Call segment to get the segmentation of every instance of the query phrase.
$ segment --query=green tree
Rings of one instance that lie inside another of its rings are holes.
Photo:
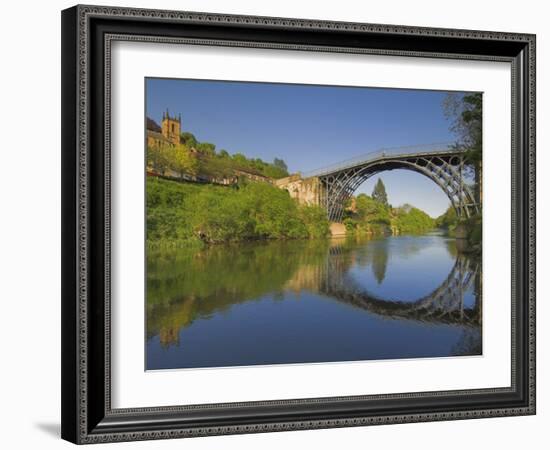
[[[182,143],[189,147],[190,148],[194,148],[196,149],[198,145],[198,141],[197,140],[193,134],[189,132],[182,132],[180,135]]]
[[[382,203],[365,194],[359,194],[356,199],[355,206],[356,204],[356,214],[360,220],[368,221],[374,223],[389,223],[389,215],[387,210]]]
[[[198,168],[198,161],[191,153],[187,146],[180,144],[175,147],[172,151],[171,159],[170,164],[170,168],[174,170],[182,179],[185,174],[192,175],[196,175]]]
[[[405,233],[418,233],[426,231],[433,228],[437,222],[423,211],[410,205],[404,205],[404,207],[397,208],[395,212],[396,216],[393,223],[396,225],[400,232]]]
[[[327,217],[326,210],[319,206],[309,205],[299,205],[299,216],[306,228],[310,238],[323,238],[330,235],[330,226]]]
[[[443,105],[445,115],[451,122],[450,129],[456,134],[457,138],[456,145],[466,150],[469,163],[474,165],[480,162],[482,158],[482,93],[459,94],[455,93],[450,93],[445,97]]]
[[[442,215],[436,218],[435,223],[436,227],[445,229],[449,230],[455,227],[457,223],[458,219],[454,207],[451,205]]]
[[[288,172],[282,169],[271,164],[265,164],[265,165],[262,170],[262,174],[268,177],[278,179],[278,178],[282,178],[288,176]]]
[[[284,172],[288,172],[288,168],[286,163],[285,163],[283,159],[275,158],[274,157],[273,166],[280,169]]]
[[[171,149],[166,145],[155,145],[147,147],[147,167],[151,168],[155,172],[159,174],[164,175],[170,164],[170,157]]]
[[[346,228],[350,231],[373,233],[384,233],[388,231],[388,227],[391,222],[390,212],[389,208],[365,194],[359,194],[355,199],[355,206],[354,211],[349,210],[345,212],[348,216],[344,221]]]
[[[482,93],[470,93],[468,94],[449,94],[445,97],[443,105],[446,118],[452,121],[450,128],[457,136],[457,140],[454,146],[466,150],[466,160],[471,168],[474,172],[475,180],[475,185],[474,187],[478,201],[481,201],[482,170],[481,172],[482,160]]]
[[[435,226],[435,221],[426,213],[411,205],[406,204],[398,208],[392,208],[365,194],[359,194],[355,199],[353,209],[349,208],[345,211],[346,216],[344,222],[347,230],[351,232],[380,234],[381,233],[399,232],[406,233],[416,233],[428,231]],[[383,273],[380,266],[376,274],[377,278],[382,277]]]
[[[247,164],[247,159],[245,155],[241,153],[236,153],[232,156],[232,160],[236,163],[243,166]]]
[[[215,150],[216,146],[214,144],[206,142],[202,142],[197,144],[196,149],[203,154],[211,156],[215,155]]]
[[[372,195],[372,199],[373,199],[378,202],[385,206],[388,206],[387,194],[385,188],[384,184],[380,178],[379,178],[373,190]]]

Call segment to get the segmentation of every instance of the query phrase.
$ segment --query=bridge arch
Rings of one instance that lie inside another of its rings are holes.
[[[449,199],[458,216],[468,217],[480,211],[475,196],[470,187],[464,182],[465,160],[462,152],[446,152],[437,154],[388,156],[382,155],[374,159],[317,176],[323,185],[321,202],[326,208],[330,221],[341,222],[344,210],[344,203],[352,196],[359,186],[371,177],[383,171],[399,169],[411,170],[427,177],[439,186]]]

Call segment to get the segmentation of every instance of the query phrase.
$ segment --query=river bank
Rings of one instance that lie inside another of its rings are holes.
[[[318,206],[301,204],[291,197],[287,191],[266,183],[246,182],[233,186],[200,185],[157,178],[148,178],[146,187],[147,203],[147,244],[149,248],[166,247],[197,247],[219,243],[270,240],[314,239],[348,235],[382,235],[426,232],[434,227],[434,220],[422,211],[409,205],[395,208],[383,204],[363,194],[359,195],[353,207],[347,208],[343,223],[329,223],[324,209]]]

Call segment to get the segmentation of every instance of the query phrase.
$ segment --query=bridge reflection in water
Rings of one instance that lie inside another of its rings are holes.
[[[471,290],[478,274],[479,264],[463,255],[458,255],[450,273],[440,286],[427,295],[409,301],[395,300],[374,295],[358,284],[348,272],[346,258],[342,258],[342,246],[334,246],[329,249],[330,256],[327,260],[326,275],[320,283],[318,292],[338,300],[386,317],[396,317],[427,322],[446,323],[459,323],[478,324],[481,320],[481,310],[477,296],[473,307],[465,307],[464,301],[465,293]],[[376,277],[377,265],[373,264],[373,269]]]
[[[411,357],[466,355],[481,355],[481,329],[480,262],[456,251],[455,241],[438,236],[401,236],[369,241],[348,239],[240,244],[236,246],[217,246],[197,252],[177,251],[153,256],[148,266],[147,339],[147,368],[197,367]]]

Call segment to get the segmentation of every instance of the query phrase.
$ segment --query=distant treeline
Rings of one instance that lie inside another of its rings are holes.
[[[381,179],[379,179],[373,191],[372,196],[364,194],[360,194],[349,201],[344,215],[344,223],[348,232],[352,233],[381,234],[420,233],[435,228],[437,222],[423,211],[408,204],[395,208],[388,204],[387,197],[384,185]]]

